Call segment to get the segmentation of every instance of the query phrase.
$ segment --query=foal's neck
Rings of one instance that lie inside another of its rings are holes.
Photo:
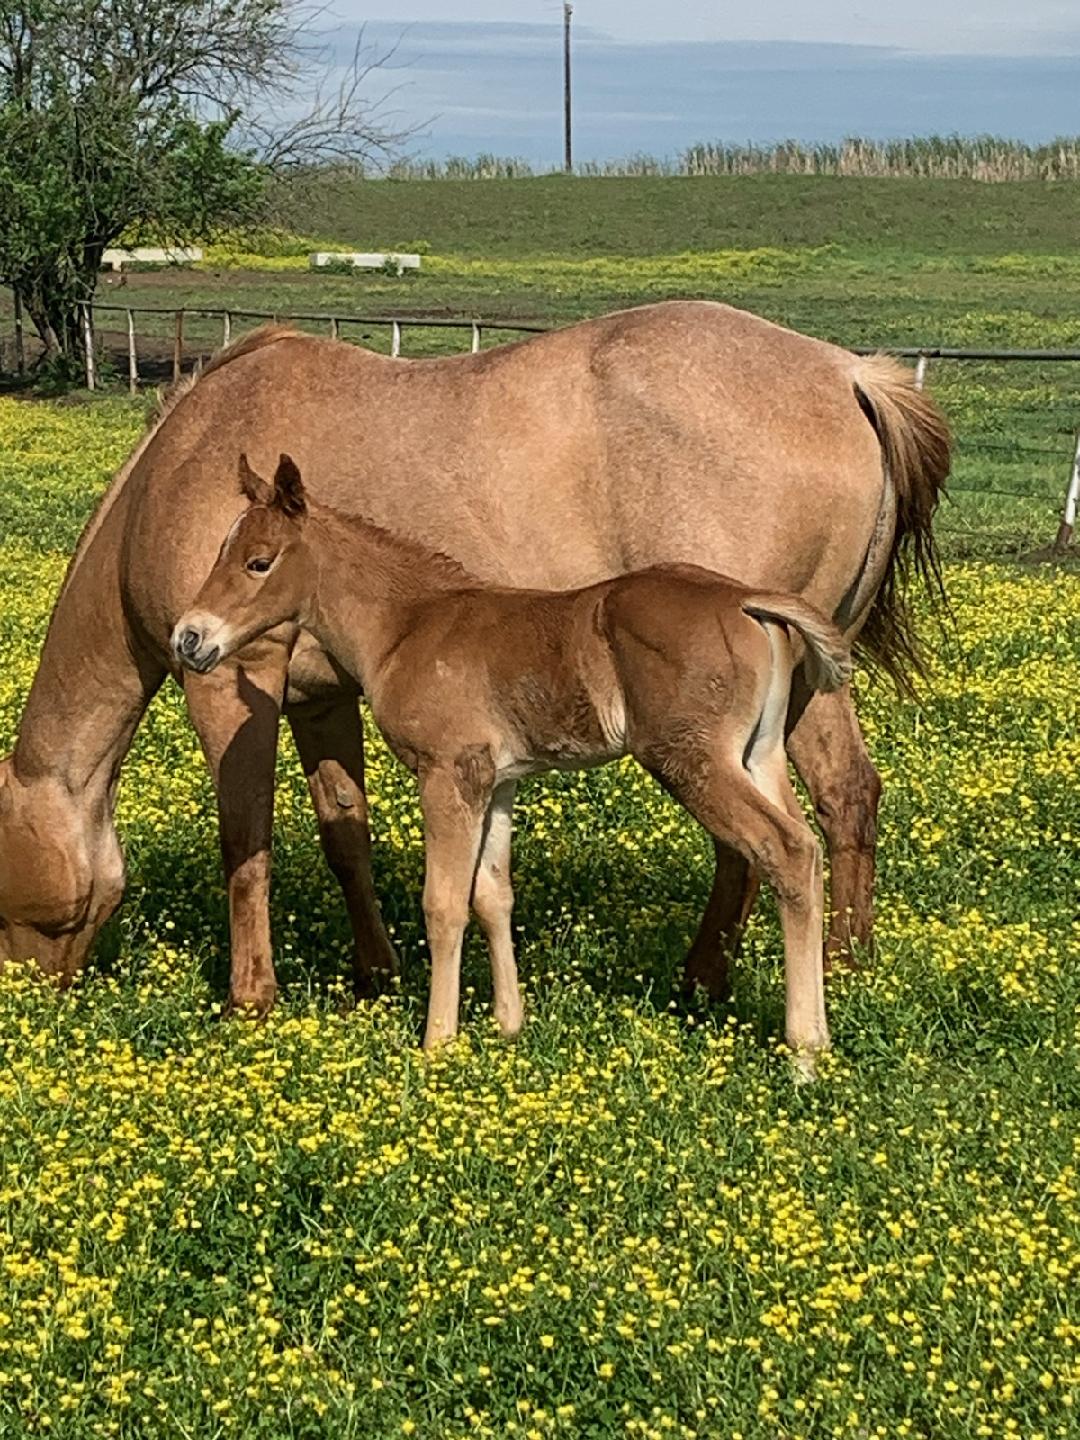
[[[364,518],[345,515],[328,507],[312,505],[307,525],[307,545],[316,565],[310,628],[363,684],[401,637],[410,607],[427,596],[470,588],[479,581],[455,559],[388,531]]]

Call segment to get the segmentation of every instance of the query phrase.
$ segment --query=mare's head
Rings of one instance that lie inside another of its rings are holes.
[[[62,780],[54,776],[28,776],[17,774],[10,758],[0,763],[0,966],[9,961],[36,961],[40,970],[67,985],[84,964],[98,931],[115,909],[123,893],[124,875],[123,859],[105,798],[88,804],[86,796],[73,794]]]
[[[250,503],[227,534],[214,566],[187,612],[177,621],[170,643],[178,663],[203,674],[267,631],[286,622],[301,622],[311,593],[314,571],[304,539],[307,504],[300,472],[291,457],[282,454],[272,484],[255,474],[242,454],[239,461],[240,490]]]

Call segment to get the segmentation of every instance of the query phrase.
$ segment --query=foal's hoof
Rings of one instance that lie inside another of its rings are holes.
[[[501,1039],[507,1042],[514,1042],[519,1036],[524,1024],[524,1010],[521,1006],[512,1011],[495,1011],[495,1017]]]
[[[819,1077],[818,1064],[819,1057],[828,1050],[827,1045],[817,1047],[801,1047],[792,1052],[790,1059],[793,1082],[799,1087],[815,1083]]]

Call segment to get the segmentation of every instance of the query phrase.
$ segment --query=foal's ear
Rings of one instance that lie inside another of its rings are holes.
[[[290,456],[283,453],[280,457],[274,481],[274,491],[273,506],[281,511],[287,518],[297,519],[305,515],[307,510],[305,491],[299,468]]]
[[[249,464],[246,453],[241,453],[239,457],[238,472],[241,493],[253,505],[268,505],[272,502],[274,492],[267,482],[254,471]]]

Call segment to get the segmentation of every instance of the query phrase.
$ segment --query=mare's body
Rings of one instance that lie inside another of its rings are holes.
[[[893,608],[889,578],[905,545],[923,544],[949,454],[940,416],[893,362],[862,359],[721,305],[679,301],[603,317],[516,346],[439,361],[394,361],[347,345],[275,332],[256,335],[227,350],[149,434],[114,482],[79,544],[54,614],[13,756],[0,767],[0,958],[33,956],[63,982],[74,974],[122,891],[123,865],[111,818],[120,766],[145,706],[170,669],[169,634],[214,560],[217,539],[238,515],[235,458],[242,449],[267,470],[283,449],[295,454],[318,500],[373,519],[456,555],[485,582],[558,588],[581,585],[655,563],[696,561],[758,587],[801,593],[853,634],[886,635]],[[361,973],[391,960],[371,888],[362,741],[354,688],[309,638],[272,633],[209,675],[184,678],[188,706],[217,785],[231,924],[233,1001],[262,1010],[275,994],[267,902],[277,726],[284,706],[312,792],[327,856],[346,893]],[[870,934],[877,784],[847,694],[809,696],[796,679],[789,749],[814,798],[832,858],[833,949]],[[722,991],[726,948],[750,895],[743,858],[721,848],[713,898],[691,955],[690,976]]]

